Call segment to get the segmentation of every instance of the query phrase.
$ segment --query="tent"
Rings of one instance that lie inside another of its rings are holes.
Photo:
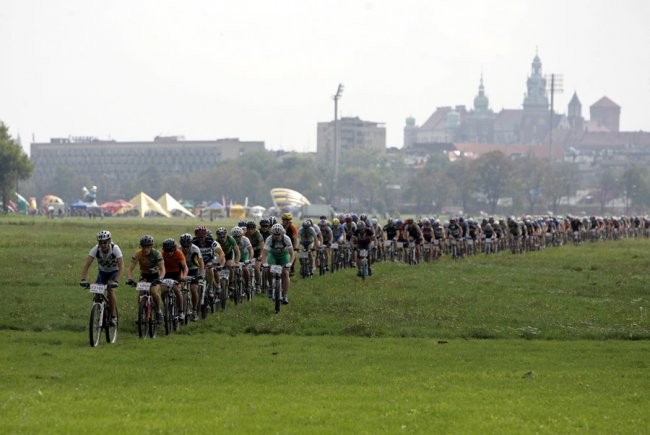
[[[168,193],[164,193],[157,201],[165,210],[169,212],[178,211],[182,213],[191,217],[195,217],[195,215],[189,211]]]
[[[234,204],[229,207],[229,215],[231,218],[240,219],[244,219],[246,216],[246,210],[244,206],[240,204]]]
[[[296,206],[309,205],[310,202],[305,196],[298,192],[290,189],[284,188],[273,188],[270,192],[274,206],[278,208]]]
[[[100,207],[104,210],[109,212],[114,215],[117,215],[125,213],[134,208],[133,204],[130,203],[123,199],[119,199],[111,202],[102,203]]]
[[[145,193],[141,192],[129,201],[135,208],[139,210],[140,217],[144,217],[147,212],[154,212],[158,213],[163,216],[168,217],[172,216],[157,202],[152,198]]]
[[[252,207],[251,207],[249,211],[250,215],[257,219],[258,219],[262,218],[264,213],[266,210],[266,208],[262,206],[257,205]]]

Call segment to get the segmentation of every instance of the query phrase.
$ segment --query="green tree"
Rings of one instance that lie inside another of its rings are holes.
[[[475,161],[475,170],[477,174],[478,188],[480,192],[484,194],[490,207],[490,213],[494,214],[496,210],[497,204],[500,198],[502,198],[514,174],[514,163],[503,153],[499,151],[495,151],[484,154]]]
[[[2,122],[0,122],[0,194],[2,197],[2,209],[5,214],[8,210],[8,202],[12,197],[16,189],[18,181],[26,179],[30,177],[33,169],[32,163],[22,149],[11,137],[7,126]]]

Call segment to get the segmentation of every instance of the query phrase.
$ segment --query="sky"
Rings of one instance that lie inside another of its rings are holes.
[[[621,130],[650,130],[650,3],[646,0],[365,0],[225,0],[1,0],[0,5],[0,44],[3,59],[0,71],[0,118],[28,152],[31,141],[48,142],[52,137],[89,136],[120,141],[148,141],[159,135],[182,135],[188,140],[238,138],[243,141],[264,141],[268,150],[316,151],[317,123],[334,120],[334,98],[339,82],[345,86],[338,105],[340,115],[386,124],[387,146],[402,147],[405,119],[412,115],[421,126],[438,106],[472,105],[482,75],[492,110],[521,108],[533,57],[538,53],[544,74],[562,74],[563,93],[555,95],[555,111],[566,114],[568,102],[575,91],[582,102],[584,118],[589,118],[589,106],[605,95],[621,107]]]

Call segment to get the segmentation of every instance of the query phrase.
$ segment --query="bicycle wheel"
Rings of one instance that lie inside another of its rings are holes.
[[[183,292],[183,296],[185,307],[183,311],[185,315],[184,314],[184,319],[183,323],[186,325],[190,322],[191,311],[190,307],[192,302],[191,303],[191,298],[189,292],[185,292],[184,294]]]
[[[219,292],[220,304],[222,310],[226,309],[226,305],[228,294],[228,282],[224,280],[221,284],[220,293]]]
[[[91,347],[95,347],[99,344],[103,327],[102,322],[103,324],[102,312],[101,314],[102,309],[101,304],[97,303],[93,303],[90,313],[89,324],[89,343]]]
[[[276,314],[280,312],[282,295],[281,288],[281,278],[277,278],[275,281],[274,286],[274,292],[273,297],[274,295],[275,310]]]
[[[148,319],[147,317],[149,337],[151,338],[155,338],[157,334],[157,319],[159,315],[158,310],[156,304],[152,302],[148,309]]]
[[[148,314],[148,309],[146,300],[140,302],[138,313],[138,334],[141,339],[146,339],[148,334],[148,325],[149,321]]]
[[[177,333],[180,329],[180,316],[179,318],[180,311],[178,305],[175,303],[173,303],[172,308],[172,315],[173,331]]]
[[[104,313],[105,331],[106,339],[107,343],[111,343],[112,344],[116,342],[117,338],[119,320],[115,325],[111,325],[110,321],[111,317],[109,307],[107,307]]]
[[[173,307],[169,296],[168,295],[163,299],[164,309],[164,319],[165,335],[170,335],[173,331]]]

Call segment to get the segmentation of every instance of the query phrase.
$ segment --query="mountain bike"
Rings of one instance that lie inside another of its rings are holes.
[[[89,325],[89,343],[91,347],[95,347],[99,344],[102,332],[105,332],[105,336],[107,343],[115,343],[117,339],[118,325],[116,321],[115,325],[111,325],[111,306],[106,294],[108,288],[115,288],[118,284],[111,284],[110,287],[104,284],[92,283],[87,283],[83,282],[82,287],[87,288],[93,295],[93,301],[90,312]]]
[[[358,274],[364,281],[369,274],[369,270],[368,249],[360,249],[358,252],[359,261]]]
[[[325,274],[327,270],[326,256],[325,254],[327,247],[323,245],[320,245],[318,249],[319,276],[320,275],[321,276]]]
[[[230,269],[227,265],[223,267],[218,269],[219,281],[219,286],[216,287],[218,291],[217,295],[218,303],[223,311],[226,307],[226,303],[228,298],[229,292]]]
[[[138,333],[140,338],[145,339],[148,337],[155,338],[157,331],[158,312],[156,304],[151,293],[151,286],[159,284],[160,280],[156,280],[151,283],[145,281],[129,284],[132,286],[139,292],[138,316],[137,319]]]
[[[280,265],[271,265],[268,266],[271,276],[271,299],[273,300],[276,314],[280,312],[280,310],[282,303],[282,275],[284,267]]]
[[[175,280],[167,278],[161,280],[161,290],[163,294],[164,318],[165,335],[169,335],[179,330],[180,325],[180,321],[179,317],[180,311],[174,288],[178,282]]]
[[[243,301],[244,289],[244,285],[243,274],[242,269],[243,263],[240,263],[234,266],[234,287],[232,293],[232,298],[235,305],[241,304]]]
[[[198,277],[194,277],[188,277],[183,283],[181,290],[182,296],[183,294],[184,307],[181,307],[181,311],[184,315],[184,319],[183,323],[186,325],[190,322],[190,318],[194,315],[194,313],[191,296],[191,291],[190,286],[198,281]]]
[[[254,258],[245,263],[245,266],[248,272],[249,279],[248,280],[248,284],[245,289],[246,300],[252,300],[256,291],[256,285],[257,287],[255,272],[256,272],[255,265],[256,260]]]
[[[422,256],[423,260],[425,263],[429,263],[433,259],[432,246],[431,242],[424,242],[422,246]]]
[[[312,262],[311,254],[311,250],[307,249],[303,248],[299,253],[300,267],[300,274],[303,279],[312,276],[312,270],[311,266]]]
[[[331,272],[333,273],[338,270],[343,268],[344,260],[344,255],[343,251],[339,248],[339,244],[334,241],[331,245],[331,249],[332,265]]]

